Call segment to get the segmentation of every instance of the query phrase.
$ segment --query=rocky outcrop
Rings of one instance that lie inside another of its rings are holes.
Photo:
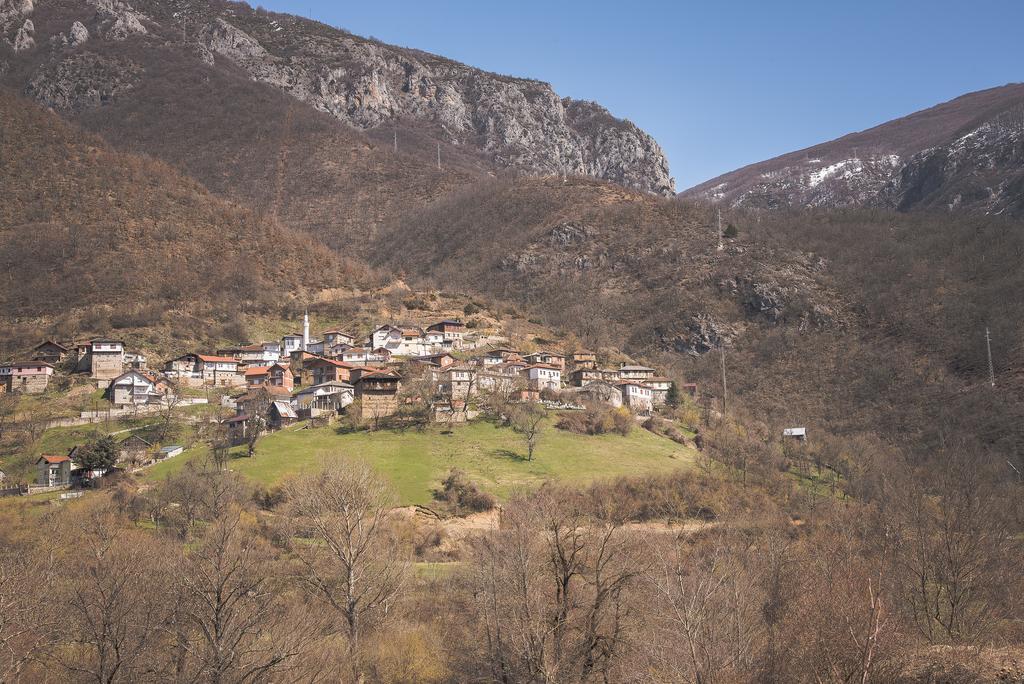
[[[76,47],[88,41],[89,37],[88,29],[80,21],[75,21],[70,29],[68,37],[68,42],[71,47]]]
[[[103,19],[100,31],[104,38],[114,41],[121,41],[135,34],[148,34],[147,30],[142,21],[149,19],[128,4],[119,0],[87,0],[88,4],[94,7]]]
[[[24,52],[35,47],[34,24],[28,17],[34,10],[33,0],[0,0],[0,40],[8,45],[16,52]]]
[[[77,111],[106,104],[128,91],[137,83],[142,73],[140,66],[128,60],[102,56],[89,52],[77,52],[57,62],[43,68],[34,75],[26,89],[27,94],[44,104],[58,110]]]
[[[656,334],[659,340],[661,348],[679,353],[695,356],[699,356],[721,348],[735,338],[738,334],[738,329],[734,326],[728,326],[715,321],[709,314],[703,313],[692,316],[679,332],[669,332],[662,330],[656,330]]]
[[[219,16],[203,30],[202,42],[211,52],[243,68],[252,79],[277,86],[297,98],[358,128],[373,128],[398,119],[430,126],[450,143],[476,147],[502,165],[541,175],[571,174],[597,177],[658,194],[671,195],[674,189],[665,156],[655,140],[634,125],[615,118],[597,104],[560,98],[547,83],[492,74],[434,56],[389,46],[333,30],[328,40],[321,34],[307,35],[308,26],[297,20],[284,26],[266,17],[247,16],[247,31]]]

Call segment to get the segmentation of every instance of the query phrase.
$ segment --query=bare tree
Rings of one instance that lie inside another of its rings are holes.
[[[269,567],[271,558],[269,546],[258,534],[242,509],[231,505],[220,517],[212,521],[196,548],[187,556],[179,581],[180,600],[174,622],[179,652],[177,661],[178,677],[184,680],[213,682],[267,682],[299,653],[302,634],[291,625],[282,624],[283,619]]]
[[[300,545],[297,550],[306,570],[304,580],[311,591],[326,601],[343,619],[354,676],[360,675],[360,638],[367,626],[385,615],[400,593],[407,575],[408,562],[388,529],[388,515],[393,499],[388,485],[367,465],[338,458],[326,460],[320,472],[295,479],[287,488],[289,507],[301,534],[312,539],[313,543]]]
[[[527,460],[532,462],[534,454],[542,433],[542,425],[546,415],[545,410],[533,404],[521,404],[510,410],[509,419],[513,430],[522,436],[527,446]]]
[[[24,670],[32,661],[40,658],[53,638],[53,629],[57,618],[48,601],[47,590],[57,576],[53,545],[45,540],[31,548],[8,545],[0,539],[0,681],[18,681]],[[51,526],[45,525],[48,532]]]

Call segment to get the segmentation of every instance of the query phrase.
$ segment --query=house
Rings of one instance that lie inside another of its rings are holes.
[[[54,371],[52,364],[41,361],[26,361],[24,362],[17,362],[0,366],[0,382],[4,391],[31,394],[41,393],[46,391]]]
[[[323,356],[327,347],[326,343],[322,340],[310,339],[306,345],[306,351],[316,355]]]
[[[427,333],[440,333],[442,346],[453,349],[462,349],[464,344],[465,325],[460,320],[444,320],[427,327]]]
[[[698,385],[695,383],[681,383],[679,387],[680,391],[681,392],[687,395],[692,399],[696,399],[698,392]]]
[[[801,442],[807,442],[807,431],[805,427],[795,427],[793,428],[787,428],[783,430],[783,436],[788,439],[792,439]]]
[[[355,365],[345,362],[313,356],[304,360],[302,368],[302,385],[317,385],[333,381],[350,382],[351,372]]]
[[[285,388],[268,385],[263,385],[251,389],[235,399],[237,413],[260,417],[266,419],[271,404],[275,401],[282,401],[291,402],[291,392]]]
[[[521,361],[522,358],[517,350],[505,348],[498,348],[486,352],[483,358],[485,365],[496,365],[511,361]]]
[[[71,351],[68,347],[51,340],[47,340],[33,348],[32,360],[45,362],[50,364],[55,365],[65,360]]]
[[[139,352],[125,352],[123,363],[125,368],[137,370],[147,370],[147,359],[145,355]]]
[[[596,380],[588,383],[576,390],[577,395],[583,403],[600,403],[609,405],[616,408],[622,406],[623,402],[623,394],[618,386],[602,380]]]
[[[68,456],[41,455],[37,461],[37,484],[46,487],[69,486],[71,482],[72,458]]]
[[[570,385],[577,387],[583,387],[589,383],[594,382],[598,382],[606,379],[605,375],[602,371],[595,368],[583,367],[576,367],[570,374]]]
[[[470,366],[460,365],[452,365],[442,369],[434,370],[435,378],[438,383],[441,394],[452,401],[460,401],[464,402],[476,393],[476,370]]]
[[[420,364],[438,368],[446,368],[454,364],[456,360],[449,352],[443,352],[442,353],[426,355],[413,358],[412,362],[416,364]]]
[[[618,375],[621,380],[636,380],[645,381],[655,375],[655,369],[638,365],[633,365],[622,363],[618,370]]]
[[[622,405],[628,408],[635,413],[641,415],[649,414],[653,406],[653,390],[647,385],[634,381],[621,382],[617,385],[622,395]]]
[[[525,367],[522,372],[527,381],[528,388],[532,391],[538,392],[546,390],[557,391],[561,390],[561,370],[556,366],[545,364],[534,364]]]
[[[287,334],[282,337],[280,349],[281,354],[285,356],[290,356],[292,352],[303,351],[303,341],[304,339],[302,334],[294,333],[290,334]]]
[[[535,365],[547,365],[555,367],[564,372],[565,366],[565,357],[556,353],[545,351],[539,351],[526,355],[524,358],[527,363]]]
[[[371,349],[385,349],[395,356],[420,356],[432,353],[421,329],[413,326],[398,327],[393,325],[382,325],[371,333],[370,345]]]
[[[342,352],[340,356],[341,361],[348,364],[359,365],[365,365],[369,363],[370,350],[364,347],[350,347]]]
[[[644,381],[645,384],[652,388],[652,404],[655,406],[661,406],[665,404],[667,400],[668,394],[673,384],[672,380],[668,378],[658,376],[654,376]]]
[[[223,348],[217,350],[217,355],[234,358],[244,364],[260,366],[266,366],[280,361],[280,345],[275,342],[265,342],[263,343]]]
[[[250,415],[246,413],[240,413],[221,422],[227,429],[230,442],[236,445],[245,442],[250,430],[256,429],[252,423]]]
[[[294,386],[294,381],[292,372],[288,367],[275,362],[272,366],[259,366],[247,368],[244,373],[247,386],[252,387],[267,385],[286,388],[290,393]]]
[[[323,333],[322,337],[323,341],[327,347],[333,347],[340,344],[354,345],[355,340],[354,336],[344,332],[336,330],[330,330]]]
[[[354,386],[345,382],[333,381],[304,388],[295,394],[292,400],[300,416],[313,418],[326,413],[331,414],[339,412],[354,401]]]
[[[172,391],[169,383],[155,374],[146,371],[130,370],[113,379],[107,389],[106,396],[116,406],[159,404]]]
[[[120,462],[125,461],[135,463],[141,463],[148,460],[148,456],[153,450],[153,445],[149,442],[136,434],[132,434],[120,442],[118,461]]]
[[[268,421],[269,427],[273,430],[278,430],[293,424],[298,420],[298,416],[288,400],[276,400],[271,403]]]
[[[398,374],[385,371],[373,371],[363,374],[353,382],[355,390],[355,399],[359,401],[360,418],[364,419],[390,416],[397,412],[398,406],[398,393],[400,389],[400,378]]]
[[[246,379],[239,372],[239,361],[232,357],[191,353],[166,362],[164,372],[168,377],[177,379],[188,386],[195,386],[208,385],[229,387],[244,384]]]
[[[89,352],[90,374],[93,379],[104,380],[111,380],[121,375],[124,369],[124,346],[122,341],[104,338],[97,338],[90,341]]]
[[[597,355],[593,352],[582,350],[572,353],[569,359],[574,369],[597,369]]]
[[[526,387],[526,380],[517,373],[503,373],[491,368],[486,368],[479,371],[476,379],[477,389],[482,392],[491,392],[511,398],[524,398],[524,391]]]

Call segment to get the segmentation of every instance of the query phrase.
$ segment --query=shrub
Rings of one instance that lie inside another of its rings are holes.
[[[480,491],[477,485],[467,478],[464,472],[458,469],[452,469],[443,482],[439,498],[453,506],[459,512],[481,512],[493,509],[496,505],[496,500],[491,494]]]
[[[475,315],[481,311],[481,307],[474,302],[470,302],[465,305],[463,312],[467,317]]]
[[[734,238],[738,236],[738,231],[737,227],[733,224],[729,223],[723,233],[724,237],[729,238]]]

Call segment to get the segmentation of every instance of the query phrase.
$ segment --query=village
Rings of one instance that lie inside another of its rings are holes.
[[[152,367],[144,354],[129,350],[121,339],[97,338],[71,343],[47,340],[34,347],[31,360],[0,365],[0,389],[9,393],[43,394],[59,372],[84,375],[104,394],[105,411],[82,412],[82,421],[100,415],[134,416],[172,411],[175,407],[208,402],[212,390],[224,416],[217,419],[231,445],[252,444],[261,436],[306,420],[320,425],[341,418],[373,428],[414,415],[431,423],[462,424],[485,412],[502,413],[508,406],[531,405],[539,409],[572,411],[600,405],[642,422],[667,404],[677,405],[681,396],[697,398],[696,384],[677,383],[647,366],[623,361],[606,368],[597,353],[583,349],[522,351],[503,344],[508,338],[469,332],[462,320],[446,319],[427,325],[381,324],[362,337],[334,328],[312,337],[308,312],[300,332],[285,334],[281,339],[191,352]],[[36,463],[35,487],[61,488],[102,477],[107,469],[86,469],[75,461],[76,446],[67,454],[41,454]],[[155,445],[130,433],[119,440],[116,463],[148,464],[180,454],[182,445]]]

